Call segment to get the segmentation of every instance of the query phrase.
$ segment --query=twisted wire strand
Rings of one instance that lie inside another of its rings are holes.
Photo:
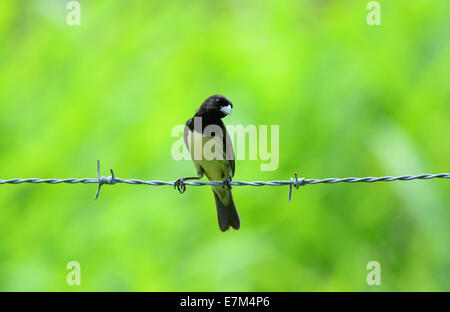
[[[100,161],[97,159],[97,170],[98,178],[86,178],[78,179],[74,178],[64,179],[41,179],[37,178],[0,180],[0,185],[5,184],[16,184],[29,183],[36,184],[40,183],[55,184],[59,184],[63,183],[72,184],[81,183],[86,184],[95,183],[99,185],[94,199],[98,198],[102,185],[109,184],[123,183],[135,185],[141,185],[158,186],[167,185],[176,187],[182,193],[186,190],[185,186],[203,186],[207,185],[218,186],[225,186],[224,181],[185,181],[181,180],[173,181],[146,180],[132,179],[123,179],[115,177],[114,171],[110,168],[111,176],[101,176],[100,171]],[[322,183],[333,184],[342,182],[349,183],[363,182],[370,183],[382,181],[387,182],[396,180],[405,181],[419,179],[450,178],[450,173],[432,174],[410,175],[396,176],[372,177],[354,178],[356,177],[339,178],[313,179],[299,178],[296,172],[294,177],[289,180],[261,181],[246,182],[244,181],[233,181],[227,184],[233,186],[280,186],[289,185],[289,201],[291,201],[293,187],[297,189],[301,186],[309,184],[317,184]]]
[[[107,177],[101,177],[100,180],[97,178],[84,178],[78,179],[74,178],[64,179],[44,179],[34,178],[20,179],[20,178],[5,180],[0,180],[0,184],[16,184],[29,183],[36,184],[40,183],[55,184],[59,184],[63,183],[72,184],[80,183],[87,184],[93,183],[110,184],[123,183],[137,185],[164,186],[162,185],[175,186],[175,181],[146,180],[132,179],[126,179]],[[340,178],[312,179],[307,179],[299,178],[298,181],[302,185],[326,183],[327,184],[344,183],[352,183],[363,182],[367,183],[380,182],[388,182],[397,180],[402,181],[419,180],[425,180],[439,178],[445,179],[450,177],[450,173],[442,173],[438,174],[405,175],[401,176],[366,177],[358,178],[354,177]],[[230,182],[230,185],[235,186],[283,186],[293,184],[292,180],[275,180],[273,181],[254,181],[250,182],[242,181],[234,181]],[[207,185],[218,186],[223,186],[223,181],[186,181],[182,184],[192,186],[203,186]]]

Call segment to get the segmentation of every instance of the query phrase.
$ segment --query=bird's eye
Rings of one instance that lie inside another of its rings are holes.
[[[215,100],[216,103],[220,103],[220,99],[218,98],[216,99]]]

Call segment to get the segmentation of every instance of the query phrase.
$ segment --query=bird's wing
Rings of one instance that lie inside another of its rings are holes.
[[[192,159],[197,172],[198,177],[200,178],[202,177],[204,173],[204,169],[201,164],[201,162],[195,160],[192,154],[191,148],[191,144],[196,141],[194,141],[193,136],[194,131],[193,130],[193,119],[189,119],[186,123],[184,130],[183,137],[186,146],[191,154]]]
[[[221,127],[224,134],[225,134],[224,139],[224,157],[229,160],[232,171],[232,176],[234,176],[235,172],[235,156],[233,147],[231,139],[224,124],[222,123]]]
[[[193,118],[192,118],[188,120],[187,121],[185,125],[183,136],[184,141],[186,146],[187,146],[188,150],[190,151],[189,137],[191,132],[193,120]]]

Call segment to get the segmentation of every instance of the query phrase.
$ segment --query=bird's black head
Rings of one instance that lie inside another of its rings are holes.
[[[233,106],[230,100],[228,100],[225,96],[221,95],[213,95],[208,97],[197,112],[200,115],[208,115],[214,117],[222,118],[230,114],[232,110]]]

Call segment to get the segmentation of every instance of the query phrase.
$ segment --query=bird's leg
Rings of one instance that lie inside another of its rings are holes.
[[[231,175],[228,172],[228,175],[226,179],[222,182],[222,187],[224,188],[226,186],[230,189],[231,189],[231,185],[230,185],[232,181]]]
[[[176,188],[180,193],[184,193],[186,189],[186,187],[184,184],[185,181],[190,180],[199,180],[200,178],[200,176],[196,176],[198,177],[186,177],[177,179],[174,184],[174,189]]]

